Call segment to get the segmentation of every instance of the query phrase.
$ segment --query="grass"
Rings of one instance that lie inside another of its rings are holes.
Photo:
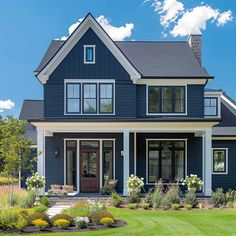
[[[108,235],[121,236],[137,236],[150,235],[148,236],[157,235],[220,235],[236,235],[236,211],[232,210],[211,210],[171,211],[164,211],[140,210],[118,209],[110,209],[111,212],[118,218],[125,220],[128,224],[126,227],[99,231],[79,233],[61,233],[45,234],[48,236],[55,235],[63,236],[65,235],[70,236],[82,235],[80,236],[104,236]],[[5,236],[10,236],[10,234],[2,234]],[[38,236],[42,236],[42,234],[38,234]]]

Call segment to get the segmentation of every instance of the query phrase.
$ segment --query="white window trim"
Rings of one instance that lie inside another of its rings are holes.
[[[99,169],[99,186],[101,189],[102,185],[102,180],[103,176],[102,169],[103,167],[102,156],[103,158],[102,153],[103,149],[102,145],[101,145],[103,141],[113,141],[113,180],[117,179],[116,178],[115,174],[115,170],[116,164],[115,166],[116,156],[115,149],[116,143],[116,139],[114,138],[104,138],[100,139],[96,138],[82,138],[78,139],[74,138],[64,138],[64,184],[66,184],[66,142],[69,141],[77,141],[77,190],[75,194],[80,193],[80,142],[86,140],[95,141],[99,141],[99,160],[100,164]]]
[[[83,45],[84,49],[84,64],[95,64],[96,53],[95,52],[96,50],[95,49],[96,45]],[[87,61],[86,58],[86,49],[88,48],[93,48],[93,61]]]
[[[227,175],[228,173],[228,148],[219,148],[216,147],[212,148],[212,174],[215,175]],[[213,163],[214,155],[214,150],[225,150],[226,155],[225,159],[225,163],[226,167],[225,170],[227,171],[223,172],[214,172],[214,167],[213,165],[214,161]]]
[[[215,117],[220,118],[221,116],[221,100],[219,96],[205,95],[204,98],[204,117],[207,118],[213,118]],[[211,115],[213,116],[205,115],[205,99],[208,99],[206,98],[212,99],[210,98],[217,99],[217,115]]]
[[[152,139],[146,139],[146,181],[145,179],[146,185],[155,185],[155,183],[149,183],[148,180],[148,173],[149,175],[148,170],[148,142],[151,141],[184,141],[185,143],[185,172],[185,176],[187,176],[187,139],[164,139],[158,138],[160,139],[152,138],[154,139],[150,138]],[[165,185],[172,184],[174,183],[165,183]]]
[[[146,87],[146,115],[151,116],[158,116],[156,115],[165,116],[186,116],[188,114],[187,111],[187,85],[157,85],[159,84],[151,85],[147,84]],[[185,113],[149,113],[148,108],[149,105],[148,96],[149,87],[155,87],[153,86],[162,87],[185,87]]]
[[[95,80],[89,79],[85,80],[73,79],[65,79],[64,82],[64,115],[71,116],[79,116],[77,115],[84,116],[91,116],[95,115],[104,116],[114,116],[115,114],[115,93],[116,95],[115,88],[115,80],[111,79],[101,80]],[[89,84],[89,83],[96,84],[97,88],[97,99],[96,103],[97,107],[97,112],[95,113],[83,113],[83,85],[84,83]],[[113,84],[113,112],[111,113],[100,113],[99,110],[99,101],[100,103],[99,94],[99,84],[106,84],[104,83]],[[66,88],[67,90],[67,83],[79,83],[81,84],[80,109],[81,112],[72,113],[68,113],[66,107],[67,109],[67,96],[66,98],[67,93]]]

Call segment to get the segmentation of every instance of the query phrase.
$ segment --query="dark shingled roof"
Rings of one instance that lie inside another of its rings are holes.
[[[118,47],[129,60],[137,70],[141,73],[143,77],[205,77],[209,77],[209,75],[206,70],[207,69],[201,67],[194,55],[191,48],[187,42],[167,42],[135,41],[118,41],[120,42],[115,42]],[[61,40],[53,40],[51,43],[42,60],[35,72],[40,72],[48,63],[58,51],[65,42]]]

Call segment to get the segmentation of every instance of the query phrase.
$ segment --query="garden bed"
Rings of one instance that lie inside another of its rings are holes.
[[[68,229],[60,229],[56,227],[51,227],[41,231],[42,230],[37,229],[33,226],[30,226],[25,229],[23,230],[25,231],[9,230],[0,230],[0,233],[4,233],[9,234],[13,233],[22,234],[35,234],[33,233],[42,234],[48,233],[65,232],[67,233],[72,232],[76,232],[93,231],[109,229],[112,229],[126,226],[127,224],[125,221],[121,220],[116,220],[114,224],[110,227],[109,227],[102,225],[89,224],[87,228],[83,229],[79,229],[74,226],[68,227]]]

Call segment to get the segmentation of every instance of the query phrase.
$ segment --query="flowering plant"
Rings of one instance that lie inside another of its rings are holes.
[[[73,220],[76,222],[81,221],[83,221],[88,224],[89,222],[89,218],[87,217],[77,217]]]
[[[74,219],[76,227],[80,229],[87,228],[87,226],[89,223],[89,218],[87,217],[77,217]]]
[[[127,182],[128,192],[130,193],[134,191],[132,190],[139,190],[139,192],[144,185],[143,178],[138,178],[140,177],[135,176],[132,174],[129,178]]]
[[[106,210],[106,209],[109,205],[109,203],[97,202],[93,200],[89,200],[89,198],[87,201],[88,205],[88,209],[90,213],[91,214],[92,214],[98,211],[105,210]]]
[[[43,176],[39,176],[37,172],[34,175],[28,178],[27,177],[26,183],[28,191],[29,190],[37,191],[45,187],[46,182],[45,181],[45,177]]]
[[[188,190],[195,189],[193,190],[199,191],[201,190],[203,185],[203,181],[196,175],[191,174],[190,176],[186,176],[185,180],[183,181],[183,185],[187,185]]]

